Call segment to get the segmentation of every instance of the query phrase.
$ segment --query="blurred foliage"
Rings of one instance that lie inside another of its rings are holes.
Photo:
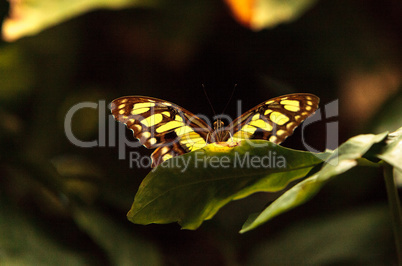
[[[150,0],[122,0],[116,1],[100,0],[78,1],[67,1],[57,0],[52,2],[41,0],[33,1],[10,1],[11,4],[10,15],[4,22],[2,34],[4,40],[13,41],[27,35],[33,35],[47,28],[92,10],[102,8],[116,9],[127,8],[135,6],[150,7],[156,7],[164,3],[160,1]],[[236,1],[226,0],[228,6],[232,9],[234,17],[242,24],[254,30],[261,30],[262,28],[275,26],[281,22],[294,20],[304,12],[307,8],[313,4],[316,0],[295,0],[289,1],[267,0],[244,0]]]
[[[116,0],[112,1],[106,0],[68,1],[58,0],[54,1],[36,0],[27,0],[25,1],[10,1],[11,6],[9,17],[4,21],[2,33],[3,39],[9,41],[15,41],[15,40],[28,35],[34,35],[47,28],[58,24],[74,17],[95,9],[104,8],[116,9],[127,8],[134,6],[148,5],[152,5],[154,1],[150,0],[143,1],[139,0]]]
[[[137,264],[200,265],[270,264],[294,261],[318,264],[367,262],[389,264],[396,261],[392,248],[391,227],[385,212],[386,193],[381,171],[375,169],[355,168],[330,181],[312,201],[278,217],[255,230],[239,236],[237,232],[249,212],[261,212],[266,204],[279,196],[276,192],[266,196],[259,194],[229,204],[196,231],[183,231],[176,225],[134,225],[125,218],[141,181],[151,169],[130,168],[128,154],[133,148],[119,149],[116,131],[121,130],[111,118],[106,106],[115,98],[126,95],[145,95],[165,99],[198,113],[213,117],[201,88],[204,84],[218,113],[225,106],[234,85],[238,84],[235,95],[244,111],[269,98],[292,92],[311,92],[321,97],[321,107],[335,99],[339,99],[339,115],[310,125],[304,131],[305,142],[322,152],[326,146],[326,122],[339,122],[339,143],[357,134],[396,130],[401,126],[400,104],[402,68],[402,1],[318,1],[292,22],[256,32],[239,25],[230,14],[230,8],[222,1],[179,1],[85,1],[86,7],[71,8],[66,1],[48,3],[44,1],[10,1],[11,6],[17,2],[29,4],[23,11],[45,7],[26,17],[33,18],[27,22],[32,31],[13,30],[14,37],[32,35],[0,46],[0,264],[87,264],[100,265]],[[106,131],[105,143],[92,148],[79,148],[67,139],[64,126],[66,114],[75,105],[84,102],[98,103],[97,108],[82,108],[72,116],[73,135],[83,141],[100,140]],[[299,128],[283,145],[296,149],[304,149]],[[235,118],[237,104],[232,102],[226,113]],[[122,131],[130,141],[134,141],[130,131]],[[144,148],[136,148],[146,156],[151,153]],[[7,14],[7,8],[3,3],[0,14]],[[12,19],[24,18],[16,16],[12,10]],[[316,247],[308,252],[303,247]],[[345,244],[352,248],[344,251]]]
[[[290,1],[270,0],[225,0],[231,9],[234,16],[238,22],[251,29],[256,30],[260,30],[264,28],[270,28],[279,24],[279,23],[292,21],[298,18],[302,14],[317,1],[315,0],[294,0]]]
[[[262,242],[253,252],[253,253],[246,265],[324,265],[342,265],[346,264],[363,265],[381,265],[386,263],[395,251],[392,245],[392,234],[386,229],[389,225],[389,220],[388,207],[381,205],[374,205],[367,208],[363,208],[359,210],[347,211],[337,215],[331,215],[327,217],[318,217],[304,221],[299,221],[285,229],[283,233],[279,236],[275,236]],[[290,247],[284,252],[283,247]],[[361,256],[361,254],[366,254],[366,256]]]

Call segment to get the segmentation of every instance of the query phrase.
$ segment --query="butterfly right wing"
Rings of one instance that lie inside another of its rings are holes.
[[[111,103],[111,111],[116,120],[125,124],[128,128],[132,130],[135,137],[147,148],[152,149],[157,149],[151,154],[152,162],[152,167],[155,167],[164,161],[173,157],[202,148],[206,145],[206,141],[212,130],[204,121],[185,109],[172,103],[160,99],[142,96],[129,96],[116,99]]]
[[[227,131],[233,133],[232,138],[234,141],[238,141],[246,139],[264,139],[279,144],[292,134],[295,128],[303,122],[308,117],[314,114],[314,112],[319,108],[319,98],[313,94],[305,93],[295,93],[277,97],[266,101],[256,106],[236,119],[227,127]]]

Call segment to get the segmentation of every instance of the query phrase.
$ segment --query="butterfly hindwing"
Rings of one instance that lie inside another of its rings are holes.
[[[152,163],[152,167],[155,167],[164,161],[165,161],[176,156],[181,155],[187,153],[187,151],[180,144],[180,142],[173,142],[163,146],[161,146],[157,148],[156,149],[151,155]]]
[[[233,134],[232,139],[235,141],[239,141],[243,139],[264,139],[278,144],[285,140],[288,136],[292,134],[295,128],[303,122],[308,117],[314,113],[318,108],[319,98],[313,94],[303,93],[296,93],[277,97],[264,102],[251,109],[235,120],[226,129]]]
[[[206,144],[207,135],[211,132],[211,128],[202,120],[190,112],[172,103],[162,100],[154,98],[141,96],[120,97],[112,102],[111,107],[112,113],[115,119],[125,124],[128,128],[132,130],[135,137],[146,147],[152,149],[156,149],[151,156],[153,160],[153,167],[170,158],[179,155],[204,147]]]

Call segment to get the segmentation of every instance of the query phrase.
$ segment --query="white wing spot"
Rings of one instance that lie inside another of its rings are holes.
[[[291,129],[291,128],[296,126],[297,124],[298,123],[291,122],[287,124],[286,127],[287,129]]]
[[[286,132],[285,130],[279,130],[275,133],[279,136],[281,136],[287,133]]]
[[[150,138],[148,142],[151,144],[149,145],[154,145],[157,141],[157,139],[155,138]]]
[[[161,149],[161,153],[165,154],[166,153],[169,151],[169,147],[166,146]]]
[[[151,135],[151,133],[146,131],[147,132],[143,132],[141,135],[141,138],[149,138]]]

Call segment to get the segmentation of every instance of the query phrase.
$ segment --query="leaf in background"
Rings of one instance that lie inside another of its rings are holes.
[[[383,103],[380,110],[376,114],[376,115],[370,118],[370,122],[369,129],[372,129],[374,133],[395,130],[401,126],[402,116],[402,85],[396,94],[390,96],[388,100]]]
[[[0,264],[3,265],[88,265],[89,261],[82,252],[70,249],[61,243],[56,241],[53,237],[45,233],[43,229],[38,226],[38,221],[27,215],[19,208],[10,204],[2,197],[0,200],[0,252]]]
[[[21,45],[5,46],[0,47],[0,76],[2,77],[0,80],[0,100],[3,108],[6,103],[11,104],[21,100],[31,93],[31,89],[36,80],[35,70],[29,57],[24,51]]]
[[[296,19],[317,1],[315,0],[293,0],[289,1],[271,0],[225,0],[232,12],[236,20],[241,24],[253,30],[260,30],[264,28],[271,28],[280,23],[289,22]]]
[[[82,229],[84,231],[91,236],[94,241],[105,250],[113,265],[161,265],[162,263],[159,253],[156,247],[149,242],[142,238],[133,234],[124,227],[124,223],[118,223],[114,221],[108,216],[92,208],[76,207],[73,212],[75,220]]]
[[[279,146],[267,141],[254,140],[252,141],[244,141],[238,146],[231,148],[215,144],[211,144],[200,150],[176,157],[166,161],[153,170],[143,181],[136,195],[131,209],[128,214],[128,219],[134,223],[141,224],[178,222],[185,229],[197,229],[204,220],[212,218],[221,207],[233,200],[240,199],[259,191],[274,192],[282,190],[292,181],[303,177],[315,166],[323,162],[321,158],[327,158],[331,153],[313,154],[309,152],[293,150]],[[183,164],[188,161],[188,168]]]
[[[2,31],[2,36],[4,40],[11,42],[28,35],[34,35],[47,28],[53,26],[77,16],[95,9],[105,8],[114,9],[127,8],[135,6],[150,6],[154,4],[154,0],[116,0],[112,1],[104,0],[84,0],[86,1],[74,0],[67,1],[59,0],[50,1],[46,0],[22,0],[20,1],[10,1],[10,16],[4,20]]]
[[[296,221],[286,228],[260,242],[256,248],[251,250],[251,255],[248,262],[243,265],[261,265],[261,262],[269,262],[269,265],[395,265],[396,259],[394,254],[393,239],[388,206],[384,205],[376,205],[363,208],[353,209],[349,209],[327,215],[319,215],[315,218]],[[284,249],[284,247],[292,247]]]
[[[73,195],[83,201],[89,204],[93,202],[97,197],[99,193],[98,188],[99,182],[103,181],[103,174],[101,169],[95,164],[86,159],[85,157],[77,155],[68,155],[64,154],[53,158],[52,163],[56,170],[62,178],[61,182],[64,190],[71,196]]]
[[[384,141],[387,136],[387,132],[376,135],[370,134],[357,136],[350,139],[340,146],[331,156],[322,167],[320,171],[300,182],[287,191],[268,206],[265,210],[260,213],[250,215],[250,216],[243,226],[240,232],[243,233],[252,230],[276,216],[300,205],[312,198],[321,188],[324,184],[332,178],[345,172],[354,167],[358,164],[358,159],[360,159],[375,145],[383,145]]]

